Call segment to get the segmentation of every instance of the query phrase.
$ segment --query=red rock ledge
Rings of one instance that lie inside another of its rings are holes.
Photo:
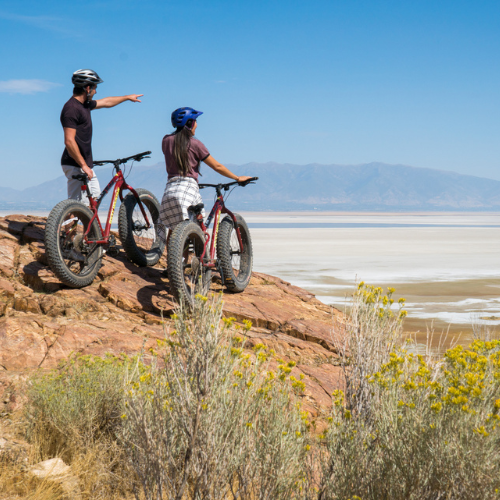
[[[16,409],[23,398],[19,388],[30,373],[40,368],[51,369],[72,352],[96,355],[127,353],[133,354],[163,338],[160,311],[168,318],[175,306],[167,281],[161,272],[166,266],[165,255],[155,268],[140,268],[129,262],[121,249],[118,258],[104,257],[104,263],[94,283],[85,289],[70,289],[61,284],[47,267],[44,245],[45,218],[17,215],[0,217],[0,414]],[[332,317],[341,313],[317,300],[313,295],[278,278],[255,272],[247,289],[243,294],[224,294],[224,314],[240,321],[250,319],[254,327],[248,332],[247,348],[260,342],[274,349],[280,358],[297,362],[293,373],[297,378],[302,372],[306,385],[304,405],[313,415],[329,404],[332,391],[338,386],[339,372],[336,353],[331,343]],[[220,291],[221,285],[214,281],[211,289]]]

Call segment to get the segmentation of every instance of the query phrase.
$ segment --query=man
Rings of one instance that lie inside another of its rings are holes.
[[[71,177],[79,173],[86,173],[89,179],[89,188],[93,197],[98,197],[101,191],[98,180],[93,170],[93,162],[91,142],[92,138],[92,128],[91,111],[96,109],[113,107],[126,101],[141,102],[139,98],[142,94],[129,95],[117,97],[108,97],[98,100],[92,100],[96,93],[97,85],[103,82],[94,70],[82,69],[75,72],[72,77],[73,88],[73,96],[67,101],[62,110],[60,119],[63,127],[65,147],[61,160],[62,168],[68,180],[68,198],[81,201],[88,205],[87,194],[81,190],[81,181],[76,180]]]

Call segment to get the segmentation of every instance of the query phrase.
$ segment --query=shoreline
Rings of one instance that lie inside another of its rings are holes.
[[[500,230],[500,212],[308,212],[241,212],[250,225],[254,249],[254,270],[279,277],[314,294],[322,302],[342,309],[346,304],[344,297],[355,289],[355,283],[362,280],[376,286],[396,288],[396,297],[406,297],[408,316],[405,321],[405,332],[417,332],[417,336],[426,336],[428,328],[433,327],[436,332],[448,331],[454,335],[462,332],[463,336],[471,338],[473,321],[494,329],[500,329]],[[47,216],[49,212],[29,210],[30,215]],[[317,224],[337,224],[337,227],[313,227]],[[295,228],[294,223],[308,226]],[[266,224],[262,228],[255,224]]]

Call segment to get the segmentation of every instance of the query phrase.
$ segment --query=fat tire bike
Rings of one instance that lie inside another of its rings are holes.
[[[179,303],[192,306],[195,293],[206,293],[210,286],[213,271],[218,271],[221,277],[221,281],[228,291],[234,293],[243,292],[250,281],[252,271],[253,255],[250,232],[246,222],[241,215],[233,213],[225,206],[223,192],[228,192],[232,185],[246,186],[259,178],[255,177],[241,183],[235,182],[224,184],[199,184],[200,189],[211,187],[216,189],[216,197],[214,205],[207,219],[203,221],[202,211],[204,207],[203,203],[188,208],[189,219],[177,225],[173,230],[167,250],[167,268],[172,293]],[[213,219],[212,236],[207,232]]]
[[[118,234],[127,257],[138,266],[153,266],[158,262],[164,250],[164,238],[160,235],[164,228],[159,223],[160,204],[152,193],[144,189],[134,189],[126,181],[120,166],[131,160],[138,161],[149,157],[149,151],[125,158],[114,160],[95,161],[94,165],[112,164],[116,173],[97,199],[92,197],[88,184],[89,180],[87,174],[75,174],[73,178],[82,181],[82,191],[86,191],[89,201],[89,207],[78,201],[70,199],[62,201],[53,208],[47,219],[45,234],[45,247],[49,266],[59,280],[66,285],[73,288],[82,288],[92,283],[100,269],[105,251],[110,255],[118,254],[115,235],[111,234],[111,225],[118,197],[122,200],[118,218]],[[113,193],[104,231],[99,218],[98,209],[103,199],[114,185]],[[130,190],[129,194],[123,196],[124,190]]]

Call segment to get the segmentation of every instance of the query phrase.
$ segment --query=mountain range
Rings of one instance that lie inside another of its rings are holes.
[[[244,165],[226,165],[238,175],[258,176],[259,180],[253,185],[238,187],[228,200],[228,207],[235,210],[260,211],[427,211],[500,211],[500,181],[445,171],[407,166],[372,163],[352,166],[346,165],[321,165],[317,164],[301,165],[270,163],[249,163]],[[37,186],[21,190],[0,187],[0,210],[47,210],[66,197],[66,179],[62,176]],[[165,164],[159,163],[151,166],[135,165],[127,179],[134,188],[142,187],[151,191],[161,200],[166,180]],[[227,181],[204,164],[199,183],[218,183]],[[111,168],[101,167],[97,171],[102,189],[112,177]],[[211,205],[213,190],[201,191],[206,205]]]

